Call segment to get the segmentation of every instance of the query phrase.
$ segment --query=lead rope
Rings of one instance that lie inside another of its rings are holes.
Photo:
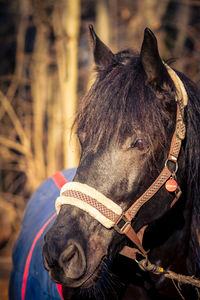
[[[200,291],[197,289],[200,289],[200,280],[196,278],[193,276],[189,276],[178,274],[172,271],[168,270],[163,270],[165,269],[161,267],[151,263],[148,259],[147,257],[139,261],[136,258],[135,261],[137,263],[141,270],[145,271],[150,272],[156,275],[162,275],[167,278],[171,279],[174,285],[181,297],[181,298],[185,300],[184,296],[182,295],[180,285],[182,284],[186,284],[194,286],[196,288],[197,296],[198,294],[198,299],[200,299]],[[177,281],[178,285],[176,283]]]

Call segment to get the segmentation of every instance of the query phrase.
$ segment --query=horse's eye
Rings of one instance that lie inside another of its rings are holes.
[[[144,143],[142,139],[138,139],[137,141],[131,144],[131,148],[136,148],[140,150],[144,150]]]

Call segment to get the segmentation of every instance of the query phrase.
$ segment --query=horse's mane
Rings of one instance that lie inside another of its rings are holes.
[[[115,55],[115,59],[112,64],[102,70],[98,70],[97,78],[90,90],[81,103],[76,120],[77,130],[78,134],[84,133],[89,144],[93,145],[93,150],[102,145],[109,145],[110,139],[114,137],[120,142],[128,135],[133,133],[133,125],[141,130],[153,151],[156,135],[160,145],[164,146],[166,139],[170,139],[166,135],[166,128],[171,121],[161,102],[157,100],[151,88],[145,84],[146,77],[138,54],[130,50],[125,50]],[[194,83],[181,73],[177,72],[184,83],[187,91],[189,100],[186,110],[186,124],[187,130],[185,142],[185,151],[186,173],[188,189],[193,199],[197,204],[200,186],[199,174],[200,166],[200,93]],[[160,94],[164,95],[165,101],[170,100],[170,96],[166,89]],[[165,79],[169,84],[173,90],[173,86],[167,77]]]
[[[164,111],[160,102],[155,100],[155,96],[152,92],[151,88],[145,85],[145,75],[138,55],[132,51],[126,50],[115,55],[115,60],[113,64],[102,70],[97,73],[97,78],[90,90],[83,100],[80,106],[76,121],[78,133],[82,132],[86,133],[89,144],[96,145],[97,149],[102,143],[104,146],[110,144],[110,139],[114,137],[120,142],[128,135],[133,134],[133,123],[135,128],[139,128],[143,133],[147,133],[145,137],[153,148],[155,140],[155,133],[159,133],[159,140],[162,145],[166,139],[165,132],[165,127],[170,121],[168,114]],[[164,117],[165,122],[162,121]]]
[[[186,114],[186,130],[187,128],[185,143],[185,154],[187,187],[188,196],[193,203],[193,212],[199,219],[200,211],[200,205],[199,201],[200,189],[200,92],[197,86],[189,79],[183,74],[179,72],[177,72],[179,76],[183,82],[186,88],[189,99]]]
[[[189,98],[186,116],[186,127],[187,129],[185,150],[186,164],[188,180],[187,182],[190,187],[194,182],[198,186],[197,189],[199,189],[200,187],[199,175],[200,169],[200,112],[200,92],[196,85],[189,79],[181,73],[177,72],[182,81],[183,81],[187,91],[188,97]]]

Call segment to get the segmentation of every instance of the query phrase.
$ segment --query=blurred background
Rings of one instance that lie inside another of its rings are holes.
[[[114,52],[127,48],[140,49],[143,37],[144,28],[148,27],[156,34],[159,44],[160,53],[163,59],[175,59],[173,66],[183,72],[199,85],[200,81],[200,0],[62,0],[0,0],[0,230],[0,300],[7,299],[7,289],[9,273],[12,265],[11,260],[11,254],[12,248],[20,229],[25,206],[29,197],[44,179],[59,170],[76,166],[79,158],[79,147],[74,133],[70,130],[77,107],[82,96],[87,90],[93,80],[92,59],[88,39],[88,24],[93,24],[97,33],[101,38]]]

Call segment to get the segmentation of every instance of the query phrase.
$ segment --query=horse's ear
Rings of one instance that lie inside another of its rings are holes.
[[[112,62],[114,55],[111,51],[99,38],[96,34],[94,30],[92,25],[89,25],[90,36],[90,40],[91,44],[93,50],[94,60],[97,66],[101,66],[104,67],[108,65]]]
[[[140,55],[142,64],[144,69],[147,76],[147,79],[146,84],[150,83],[156,85],[160,85],[160,84],[162,80],[162,72],[164,68],[164,66],[160,57],[156,38],[153,33],[149,28],[146,28],[144,32],[144,39],[143,41]]]

